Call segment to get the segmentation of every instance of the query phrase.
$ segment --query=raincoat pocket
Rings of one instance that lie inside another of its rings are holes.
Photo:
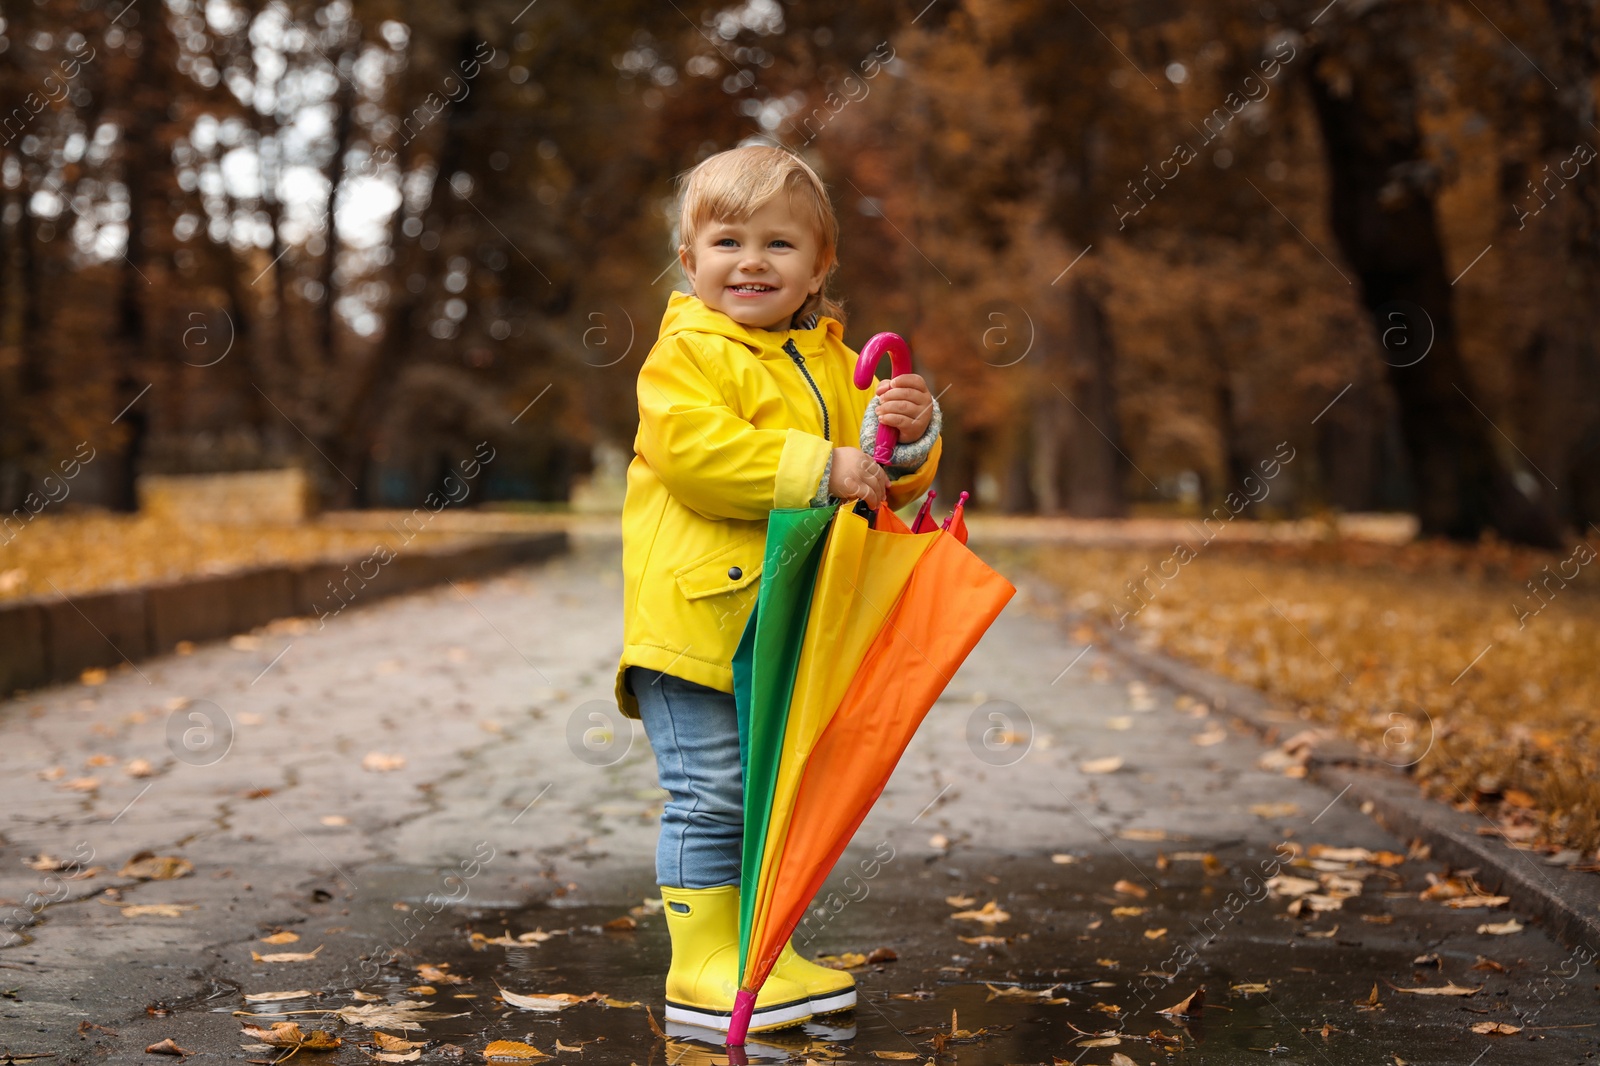
[[[761,575],[766,534],[763,528],[672,571],[684,599],[692,600],[745,588]]]

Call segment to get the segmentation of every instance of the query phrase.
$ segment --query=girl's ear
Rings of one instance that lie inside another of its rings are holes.
[[[833,264],[830,262],[825,264],[818,262],[816,271],[811,278],[809,284],[809,291],[813,294],[819,294]]]
[[[682,267],[686,274],[692,278],[694,271],[693,259],[690,248],[686,245],[679,244],[677,251],[679,260]]]

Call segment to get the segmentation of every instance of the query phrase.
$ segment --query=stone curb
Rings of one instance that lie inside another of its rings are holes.
[[[345,604],[356,605],[456,579],[465,579],[548,558],[570,549],[565,530],[539,533],[482,535],[477,543],[428,551],[398,550],[386,564],[366,555],[341,562],[330,561],[272,566],[136,588],[20,601],[0,606],[0,699],[20,690],[76,679],[85,668],[113,666],[171,652],[178,641],[200,642],[224,638],[283,617],[338,612]]]
[[[1308,776],[1354,800],[1383,827],[1406,840],[1418,839],[1428,846],[1433,857],[1456,869],[1475,868],[1474,879],[1492,893],[1510,896],[1516,911],[1536,917],[1560,943],[1592,952],[1600,949],[1600,877],[1543,864],[1539,853],[1515,850],[1496,837],[1480,835],[1477,828],[1493,824],[1479,814],[1460,811],[1424,796],[1405,772],[1340,738],[1325,738],[1313,747],[1307,763]],[[1095,620],[1066,608],[1058,591],[1046,583],[1030,582],[1029,593],[1038,601],[1061,609],[1060,622],[1066,629],[1088,622],[1102,635],[1109,650],[1161,682],[1195,694],[1249,728],[1270,745],[1314,724],[1272,703],[1259,691],[1140,646],[1133,640],[1107,632]],[[1484,910],[1485,921],[1501,920],[1502,911]]]

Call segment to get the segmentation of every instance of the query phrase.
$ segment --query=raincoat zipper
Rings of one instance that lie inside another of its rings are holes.
[[[831,433],[828,410],[818,387],[805,365],[804,358],[798,350],[792,339],[787,339],[783,346],[803,375],[815,394],[821,408],[824,427],[824,438],[831,440]]]

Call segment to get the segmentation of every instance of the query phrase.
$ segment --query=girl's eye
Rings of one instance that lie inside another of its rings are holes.
[[[782,239],[778,239],[770,242],[772,245],[782,247],[791,247],[790,242]]]
[[[715,246],[721,247],[726,246],[736,246],[737,242],[731,238],[722,238],[715,242]]]

